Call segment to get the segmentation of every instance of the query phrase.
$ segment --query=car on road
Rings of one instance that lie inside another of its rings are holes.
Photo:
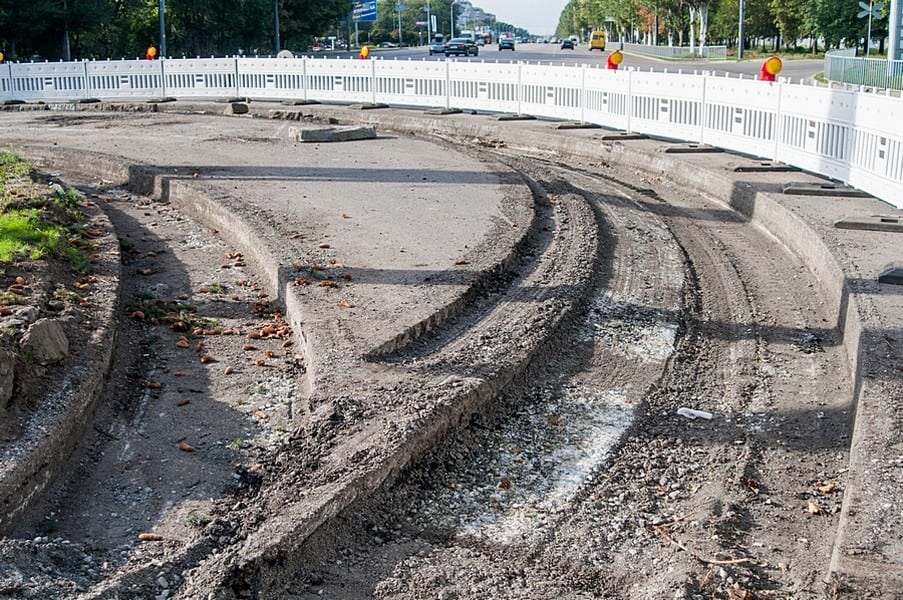
[[[445,42],[441,40],[437,41],[434,41],[429,44],[429,55],[431,56],[435,54],[445,54]]]
[[[500,37],[498,41],[498,48],[501,52],[501,50],[508,49],[514,51],[515,49],[515,42],[514,38],[508,37]]]
[[[477,46],[485,46],[485,39],[482,37],[478,37],[475,42]]]
[[[566,38],[561,40],[560,49],[567,49],[574,50],[575,48],[575,44],[573,40],[568,38]]]
[[[446,57],[453,55],[470,55],[477,56],[479,52],[479,49],[476,45],[475,41],[467,38],[454,38],[445,43],[444,48],[444,53]]]

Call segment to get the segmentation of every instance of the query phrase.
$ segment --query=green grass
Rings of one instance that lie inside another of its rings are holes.
[[[87,253],[93,246],[93,242],[85,235],[84,226],[85,217],[78,207],[83,197],[75,190],[63,188],[57,184],[48,185],[45,181],[35,177],[32,166],[13,153],[4,150],[0,154],[0,267],[24,260],[37,260],[51,258],[62,258],[71,262],[75,271],[85,273],[91,269]]]

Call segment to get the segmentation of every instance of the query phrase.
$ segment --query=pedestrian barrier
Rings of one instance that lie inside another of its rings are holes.
[[[873,58],[857,57],[855,48],[828,51],[825,55],[824,76],[829,81],[885,89],[903,90],[903,60],[889,60]]]
[[[656,57],[668,59],[685,59],[700,58],[712,60],[726,60],[727,56],[727,46],[721,45],[712,46],[708,45],[691,47],[687,46],[664,46],[645,44],[641,44],[622,42],[620,45],[622,50],[629,53]]]
[[[520,114],[585,122],[615,129],[716,146],[789,164],[853,185],[899,208],[903,208],[903,99],[893,96],[824,87],[697,74],[612,70],[590,65],[531,64],[523,62],[379,60],[312,58],[238,58],[229,58],[16,63],[0,64],[0,101],[68,101],[94,97],[109,100],[127,100],[165,96],[187,99],[217,99],[235,97],[276,100],[296,99],[353,103],[383,103],[408,106],[456,108]]]

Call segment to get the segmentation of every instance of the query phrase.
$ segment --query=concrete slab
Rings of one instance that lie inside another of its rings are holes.
[[[667,154],[679,154],[724,153],[724,149],[704,145],[690,144],[682,144],[680,145],[664,147],[662,151]]]
[[[769,173],[776,172],[799,172],[800,168],[789,165],[767,161],[766,161],[744,165],[739,165],[732,168],[733,172],[744,173],[761,173],[765,172]]]
[[[822,184],[802,183],[787,183],[782,188],[782,193],[788,195],[806,195],[828,197],[853,197],[866,198],[872,196],[862,191],[842,184],[826,183]]]
[[[895,215],[873,215],[869,216],[857,216],[845,217],[836,221],[834,225],[839,229],[851,229],[875,231],[896,232],[903,233],[903,216]]]
[[[597,124],[582,122],[563,122],[561,123],[556,123],[554,126],[555,129],[562,130],[585,129],[597,129],[601,127]]]
[[[879,275],[878,280],[879,283],[898,285],[903,285],[903,263],[894,263],[887,266],[883,272]]]
[[[335,142],[352,141],[376,138],[376,132],[375,128],[367,126],[359,127],[330,128],[324,129],[309,129],[289,128],[289,138],[293,140],[308,143],[328,143]]]

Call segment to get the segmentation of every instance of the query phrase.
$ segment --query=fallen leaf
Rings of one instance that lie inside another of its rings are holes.
[[[243,347],[243,351],[256,351],[257,349],[258,348],[252,345],[244,345]]]
[[[139,275],[145,276],[150,275],[153,273],[152,269],[148,268],[141,268],[136,270]]]
[[[812,515],[816,515],[821,514],[822,510],[816,501],[809,500],[807,510]]]
[[[465,259],[457,259],[454,264],[457,265],[465,265],[470,264],[468,263],[470,262]]]
[[[145,313],[139,310],[135,310],[130,316],[134,319],[139,320],[144,320],[145,318]]]
[[[207,364],[212,363],[217,361],[214,357],[208,354],[205,354],[200,357],[200,362],[203,364]]]
[[[276,353],[271,350],[267,350],[265,353],[266,356],[271,359],[276,357]]]
[[[180,337],[178,341],[176,342],[176,346],[180,348],[186,349],[190,347],[190,343],[188,339],[183,337]]]
[[[330,280],[324,280],[319,283],[319,287],[332,288],[337,288],[338,286],[339,285],[335,282]]]
[[[15,283],[19,285],[23,285],[25,284],[25,280],[23,277],[19,276],[17,276],[15,280]]]
[[[261,420],[264,420],[268,418],[267,414],[264,411],[260,410],[256,410],[253,414],[254,417]]]
[[[252,332],[248,334],[247,334],[246,338],[252,340],[258,340],[262,338],[261,334],[256,332]]]
[[[351,217],[351,216],[345,213],[341,213],[343,214],[341,215],[343,219],[350,219]]]
[[[141,541],[161,541],[165,538],[162,535],[154,533],[139,533],[137,537]]]
[[[195,450],[193,446],[184,441],[180,441],[179,444],[179,449],[184,452],[194,452]]]
[[[339,305],[344,308],[348,309],[353,308],[353,304],[351,304],[348,300],[344,299],[340,301]]]
[[[316,246],[320,249],[326,249],[330,248],[330,244],[328,243],[321,243]]]
[[[282,346],[283,348],[287,348],[293,345],[294,342],[291,340],[286,340],[282,343]]]
[[[837,484],[832,482],[824,485],[816,486],[817,491],[825,495],[830,493],[836,490]]]
[[[177,400],[176,405],[179,407],[184,406],[190,403],[190,400],[186,398],[179,398],[181,399]]]
[[[234,373],[234,367],[230,365],[231,366],[227,366],[224,370],[224,374],[229,375]]]
[[[265,366],[266,362],[262,359],[256,359],[253,363],[257,366]]]

